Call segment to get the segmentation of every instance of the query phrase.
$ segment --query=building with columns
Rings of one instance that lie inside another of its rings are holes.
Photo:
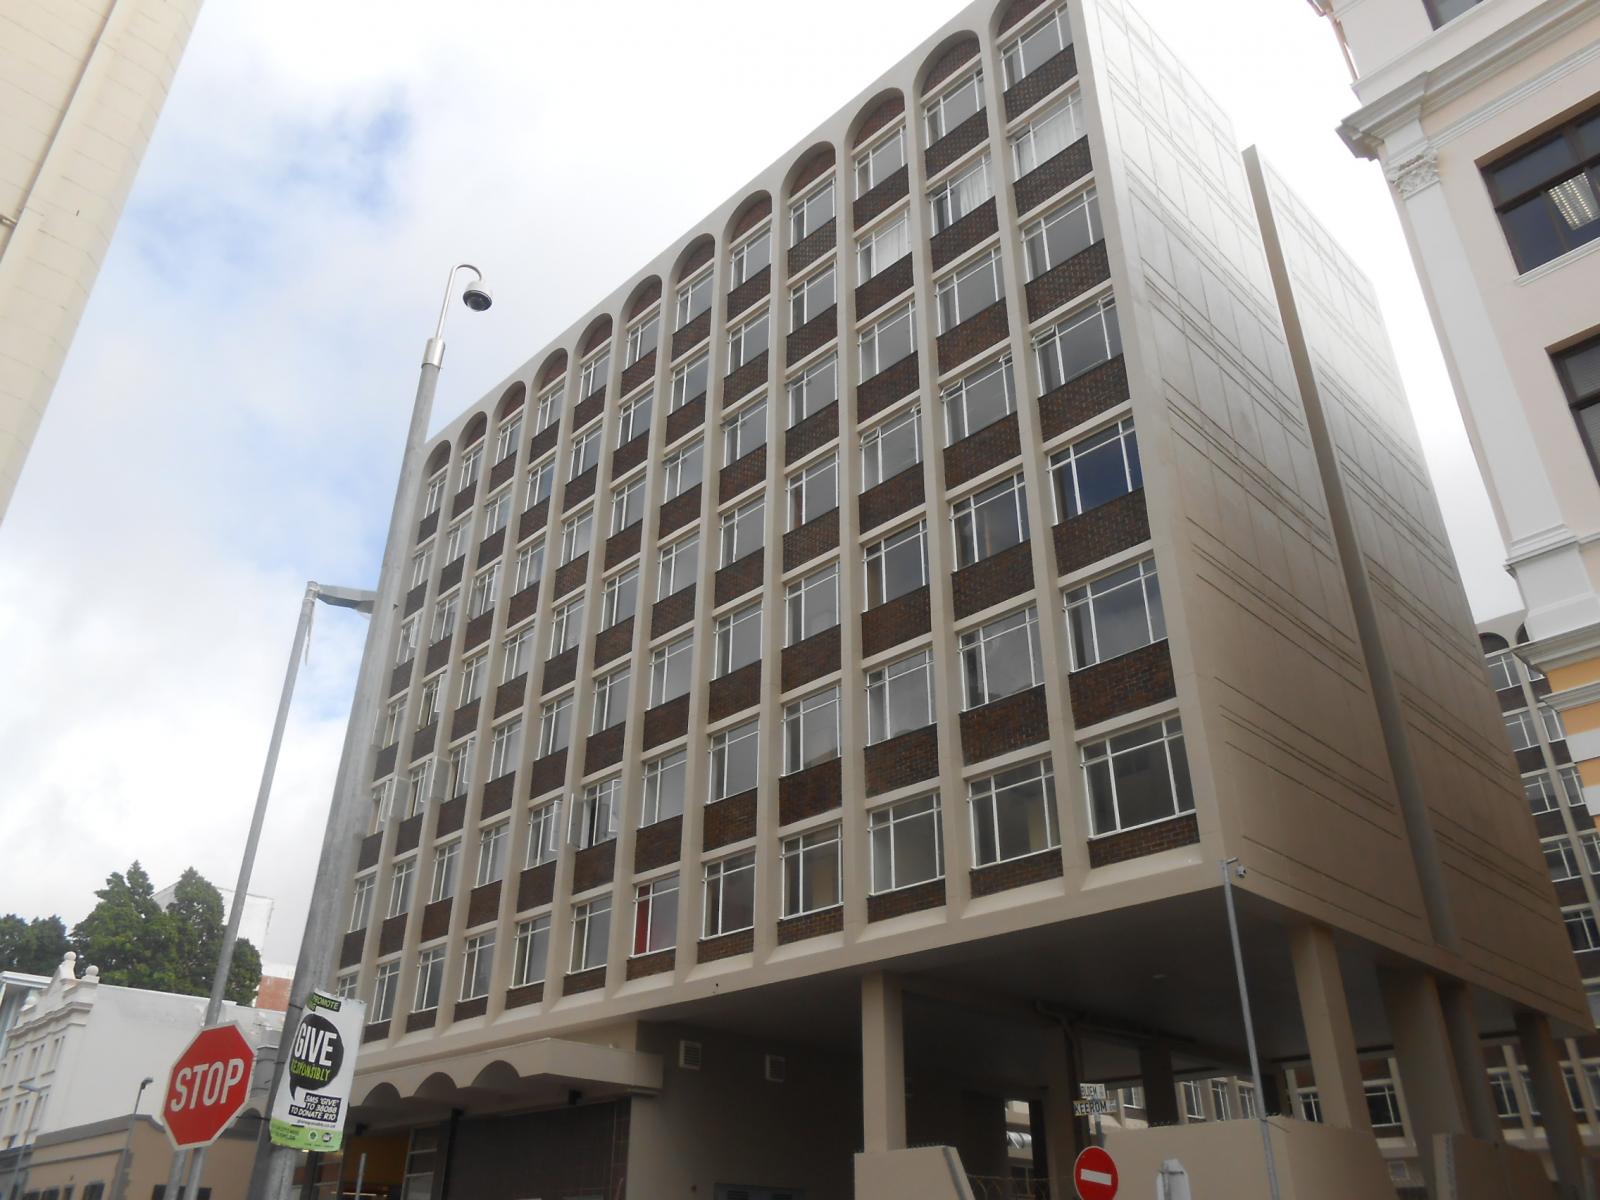
[[[1526,608],[1526,641],[1516,652],[1547,676],[1592,813],[1600,811],[1600,414],[1600,236],[1600,10],[1584,0],[1313,0],[1332,22],[1352,68],[1359,107],[1339,130],[1355,154],[1379,160],[1392,190],[1517,584]]]
[[[407,1200],[535,1196],[956,1197],[1013,1186],[1008,1104],[1027,1104],[1034,1189],[1071,1196],[1070,1163],[1089,1133],[1071,1107],[1082,1082],[1140,1089],[1144,1120],[1112,1138],[1128,1190],[1148,1193],[1160,1163],[1181,1158],[1200,1195],[1267,1196],[1258,1126],[1245,1121],[1184,1122],[1179,1099],[1193,1080],[1249,1074],[1223,892],[1233,887],[1264,1068],[1259,1104],[1295,1200],[1381,1195],[1393,1186],[1373,1126],[1362,1056],[1392,1056],[1427,1187],[1468,1175],[1528,1196],[1545,1167],[1504,1138],[1482,1046],[1516,1044],[1547,1120],[1550,1163],[1573,1196],[1582,1154],[1556,1041],[1593,1027],[1370,285],[1266,162],[1237,148],[1229,122],[1144,21],[1119,0],[977,0],[444,428],[426,451],[405,596],[370,751],[371,823],[342,896],[349,929],[327,982],[369,1004],[352,1117],[394,1168],[380,1184]],[[1295,1097],[1294,1070],[1315,1081],[1315,1112]]]
[[[7,508],[203,0],[10,0],[0,7],[0,520]]]

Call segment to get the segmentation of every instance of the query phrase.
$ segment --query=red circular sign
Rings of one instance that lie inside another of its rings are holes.
[[[1091,1146],[1081,1151],[1074,1163],[1073,1179],[1080,1200],[1114,1200],[1118,1189],[1118,1174],[1115,1162],[1107,1151],[1099,1147]]]
[[[203,1029],[174,1063],[163,1103],[163,1114],[171,1141],[179,1149],[210,1145],[242,1109],[248,1097],[255,1054],[236,1024],[230,1024]]]

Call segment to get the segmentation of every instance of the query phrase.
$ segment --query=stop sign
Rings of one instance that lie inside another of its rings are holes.
[[[1107,1151],[1100,1147],[1090,1146],[1081,1151],[1074,1164],[1073,1179],[1080,1200],[1114,1200],[1118,1189],[1118,1172],[1114,1161]]]
[[[242,1109],[248,1096],[255,1053],[235,1023],[203,1028],[174,1063],[162,1107],[169,1138],[178,1150],[210,1145]]]

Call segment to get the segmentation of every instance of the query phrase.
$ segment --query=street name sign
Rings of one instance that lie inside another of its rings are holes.
[[[1073,1107],[1074,1116],[1080,1117],[1087,1116],[1103,1116],[1109,1112],[1109,1102],[1103,1099],[1081,1099],[1074,1102]]]

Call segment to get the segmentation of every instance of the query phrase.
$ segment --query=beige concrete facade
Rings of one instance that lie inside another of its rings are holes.
[[[4,515],[197,16],[202,0],[0,0],[0,520]]]

